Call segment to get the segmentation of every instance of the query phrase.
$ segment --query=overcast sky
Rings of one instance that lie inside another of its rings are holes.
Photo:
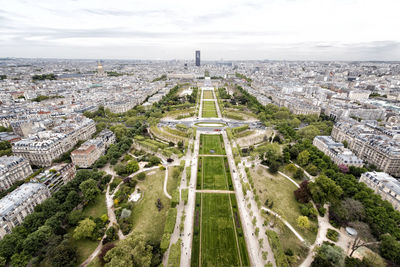
[[[194,59],[194,50],[201,50],[202,59],[210,60],[221,59],[228,60],[259,59],[312,60],[400,60],[400,0],[262,0],[258,1],[212,0],[144,0],[140,1],[130,0],[0,0],[0,57],[32,57],[118,59]]]

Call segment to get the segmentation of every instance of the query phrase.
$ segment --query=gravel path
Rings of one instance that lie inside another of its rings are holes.
[[[292,227],[290,223],[289,223],[278,214],[275,212],[265,207],[262,207],[263,210],[267,211],[278,218],[293,232],[300,241],[304,243],[305,241],[299,233]]]

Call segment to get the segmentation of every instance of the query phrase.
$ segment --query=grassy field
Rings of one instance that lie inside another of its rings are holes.
[[[131,218],[133,225],[133,231],[142,232],[146,237],[146,239],[156,243],[160,242],[163,233],[167,212],[170,207],[170,200],[163,194],[163,183],[165,175],[164,171],[158,169],[146,172],[146,177],[144,181],[140,181],[138,185],[143,195],[142,199],[134,206]],[[164,207],[159,212],[156,206],[157,199],[160,199]]]
[[[225,155],[225,151],[222,134],[221,136],[221,134],[212,135],[214,134],[205,135],[207,134],[201,134],[200,137],[200,149],[199,154]],[[214,150],[214,153],[211,153],[210,150]]]
[[[178,186],[178,183],[181,177],[181,175],[177,176],[179,177],[174,177],[173,175],[174,171],[179,171],[179,167],[177,166],[172,166],[168,168],[168,175],[167,190],[170,195],[172,195],[172,194]]]
[[[199,165],[197,189],[225,190],[233,190],[233,189],[228,163],[226,157],[199,157]]]
[[[100,217],[104,214],[107,214],[107,209],[106,205],[105,194],[101,194],[97,196],[94,201],[84,208],[83,211],[84,216],[87,217],[92,216],[93,218]]]
[[[201,194],[201,239],[200,254],[201,266],[239,266],[248,265],[248,262],[241,262],[247,258],[247,254],[241,257],[241,250],[238,244],[237,236],[234,219],[232,213],[229,194]]]
[[[207,90],[203,91],[203,99],[214,99],[213,94],[211,90]]]
[[[304,260],[307,257],[309,249],[302,243],[286,225],[284,225],[282,221],[276,218],[270,214],[263,214],[264,218],[265,218],[274,225],[273,229],[277,232],[283,251],[285,251],[289,249],[293,251],[295,255],[291,260],[292,266],[299,266]]]
[[[295,185],[279,174],[275,175],[270,174],[265,168],[258,166],[250,169],[251,176],[253,177],[254,185],[257,190],[257,194],[260,198],[261,203],[264,204],[268,198],[270,204],[273,201],[272,209],[284,218],[311,244],[313,244],[316,238],[317,232],[312,230],[317,228],[317,221],[310,220],[311,229],[302,229],[297,226],[297,219],[301,214],[299,204],[295,199],[293,191],[297,189]]]
[[[209,117],[218,117],[216,109],[215,102],[213,101],[203,101],[202,117],[206,118]]]

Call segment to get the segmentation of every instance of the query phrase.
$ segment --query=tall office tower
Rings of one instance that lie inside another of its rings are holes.
[[[198,50],[196,51],[195,52],[195,60],[196,66],[200,66],[200,51]]]

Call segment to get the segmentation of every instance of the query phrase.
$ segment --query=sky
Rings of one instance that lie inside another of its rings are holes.
[[[225,0],[141,0],[11,0],[0,0],[0,57],[59,58],[114,59],[175,59],[194,60],[194,50],[201,50],[202,60],[373,60],[400,60],[400,0]]]

